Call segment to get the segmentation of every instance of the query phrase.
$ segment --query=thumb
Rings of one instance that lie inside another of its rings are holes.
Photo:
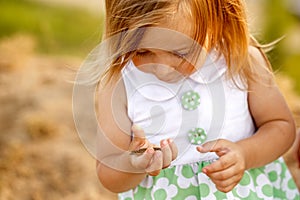
[[[228,148],[226,146],[226,142],[227,141],[219,139],[221,140],[216,140],[207,142],[202,145],[203,146],[199,146],[198,145],[197,150],[201,153],[215,152],[218,156],[222,156],[228,152]]]
[[[132,128],[132,132],[133,138],[129,148],[129,150],[132,150],[130,151],[136,150],[143,146],[146,142],[145,134],[143,129],[137,125],[133,125]]]

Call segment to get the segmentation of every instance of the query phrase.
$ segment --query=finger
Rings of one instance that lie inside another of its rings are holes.
[[[205,143],[201,146],[199,146],[198,145],[197,150],[202,153],[206,153],[210,152],[214,149],[216,149],[216,146],[219,140],[213,140],[215,141],[210,141]]]
[[[160,143],[162,154],[163,164],[163,168],[167,168],[171,163],[172,159],[172,152],[170,148],[169,144],[167,140],[162,140]]]
[[[169,146],[171,150],[172,154],[172,161],[176,159],[178,155],[178,149],[176,145],[172,139],[168,139]]]
[[[243,174],[244,174],[242,170],[241,170],[236,166],[235,165],[233,166],[228,168],[222,171],[221,171],[210,173],[208,175],[210,178],[216,181],[221,181],[221,182],[229,180],[234,178],[235,180],[240,179],[242,178]]]
[[[151,162],[151,161],[153,158],[155,152],[152,148],[148,148],[150,149],[147,149],[147,151],[140,155],[131,155],[131,162],[132,166],[136,169],[143,170],[147,168]]]
[[[201,153],[215,152],[220,157],[224,155],[228,152],[228,148],[226,148],[226,144],[228,144],[229,143],[225,140],[214,140],[216,141],[211,141],[206,143],[201,146],[199,146],[198,145],[197,150]]]
[[[217,160],[209,165],[203,168],[202,171],[206,174],[212,173],[225,170],[234,165],[235,165],[235,161],[230,154],[222,157]]]
[[[223,187],[216,185],[216,188],[220,191],[224,193],[227,193],[234,189],[234,187],[239,183],[234,183],[225,187]]]
[[[154,172],[158,170],[161,170],[162,169],[163,161],[162,156],[162,152],[160,151],[155,151],[155,152],[149,166],[146,168],[146,172],[149,173]]]
[[[161,170],[155,170],[157,171],[149,172],[148,175],[153,176],[158,176],[159,175]]]
[[[208,176],[216,186],[217,189],[222,192],[226,192],[224,193],[231,191],[240,181],[242,177],[241,177],[238,175],[236,175],[226,180],[217,180],[213,178],[209,175]]]
[[[140,127],[136,125],[133,125],[132,128],[133,136],[134,136],[132,141],[129,147],[130,152],[131,151],[136,150],[140,148],[146,144],[147,143],[147,139],[146,141],[144,130]]]
[[[222,181],[218,180],[210,179],[213,180],[214,183],[220,187],[225,188],[232,185],[239,183],[240,179],[241,179],[239,175],[235,175],[237,176],[234,176],[228,179]]]
[[[217,189],[223,192],[228,192],[232,190],[239,182],[237,178],[232,178],[234,179],[229,179],[225,181],[218,181],[211,179],[214,183],[215,184]]]

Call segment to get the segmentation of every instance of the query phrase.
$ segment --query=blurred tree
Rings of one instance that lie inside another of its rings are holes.
[[[269,53],[270,60],[275,70],[279,70],[292,78],[295,84],[295,88],[300,95],[300,50],[299,46],[300,38],[300,24],[299,17],[300,11],[298,9],[300,2],[299,0],[266,0],[263,2],[264,10],[264,26],[263,37],[259,39],[263,43],[268,43],[273,41],[279,38],[284,37],[275,47],[273,51]]]
[[[266,43],[274,41],[280,38],[285,36],[288,31],[295,23],[295,17],[292,16],[287,10],[283,0],[266,0],[264,4],[265,8],[265,13],[264,17],[265,19],[264,30],[263,39],[262,37],[263,43]],[[288,55],[287,54],[282,46],[282,42],[281,41],[271,53],[271,64],[272,62],[274,68],[276,69],[281,68]]]
[[[287,0],[287,4],[289,9],[293,14],[297,15],[297,16],[300,20],[300,1],[298,0]]]
[[[88,51],[100,41],[102,30],[102,14],[96,15],[91,13],[86,10],[73,7],[58,6],[25,0],[0,0],[0,38],[7,37],[17,34],[21,34],[30,35],[37,39],[38,50],[44,53],[59,54],[63,53],[64,54],[86,55]]]

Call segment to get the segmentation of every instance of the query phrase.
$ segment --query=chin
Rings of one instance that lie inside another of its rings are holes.
[[[183,79],[185,77],[179,76],[181,77],[169,78],[163,78],[157,77],[158,79],[167,83],[176,83]]]

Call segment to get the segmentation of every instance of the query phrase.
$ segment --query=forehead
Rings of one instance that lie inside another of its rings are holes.
[[[160,27],[149,27],[145,29],[143,36],[138,46],[138,48],[148,49],[158,49],[168,51],[177,51],[185,49],[189,49],[192,48],[193,44],[195,43],[193,39],[187,35],[184,34],[178,31],[173,30],[171,29]]]
[[[153,48],[170,51],[178,50],[183,49],[190,49],[195,42],[193,38],[193,24],[191,19],[181,11],[178,11],[171,16],[167,17],[160,23],[156,26],[149,27],[145,28],[143,36],[139,45],[138,44],[139,48]]]

